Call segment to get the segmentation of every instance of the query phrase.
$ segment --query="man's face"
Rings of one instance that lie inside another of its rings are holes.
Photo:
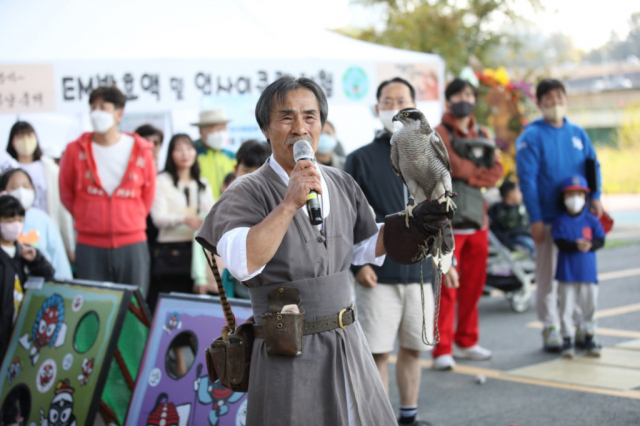
[[[283,168],[289,172],[295,167],[295,161],[293,157],[293,146],[296,141],[303,139],[308,139],[315,153],[317,148],[322,126],[319,106],[315,94],[306,88],[299,88],[288,92],[285,101],[281,103],[274,99],[274,105],[267,128],[262,130],[265,136],[270,141],[274,157]]]
[[[536,103],[540,109],[553,107],[557,105],[563,106],[567,104],[567,98],[565,92],[560,88],[555,88],[542,95],[541,99]]]
[[[451,95],[448,101],[448,105],[453,103],[453,104],[461,102],[468,102],[474,105],[476,104],[476,99],[473,90],[469,86],[465,86],[461,91]]]
[[[235,173],[237,177],[239,177],[252,173],[257,170],[258,170],[259,167],[249,167],[241,163],[235,166]]]
[[[378,115],[380,111],[388,111],[386,110],[398,111],[407,108],[416,106],[411,97],[411,93],[409,87],[402,83],[394,82],[387,85],[382,89],[378,103],[375,108]]]
[[[226,131],[227,129],[227,124],[225,123],[220,123],[216,124],[212,124],[199,127],[199,131],[201,138],[202,141],[206,140],[207,135],[213,133],[220,131]]]
[[[114,116],[114,120],[116,128],[122,120],[123,116],[124,110],[123,108],[117,108],[114,104],[110,102],[106,102],[104,99],[99,97],[100,98],[95,99],[93,103],[90,104],[90,111],[99,110],[107,112]]]

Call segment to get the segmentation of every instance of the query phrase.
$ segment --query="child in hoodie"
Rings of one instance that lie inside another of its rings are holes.
[[[586,180],[581,176],[575,175],[565,179],[561,184],[563,212],[555,220],[552,227],[553,239],[559,250],[556,275],[561,323],[561,331],[563,342],[561,350],[563,357],[572,358],[575,352],[571,338],[573,331],[573,316],[577,306],[581,309],[583,321],[578,325],[585,334],[585,346],[587,356],[600,357],[600,346],[595,342],[597,297],[598,292],[596,259],[595,251],[604,245],[604,231],[598,219],[586,209],[589,191]]]
[[[16,317],[24,295],[24,286],[29,276],[36,276],[51,280],[54,274],[54,269],[42,254],[33,247],[16,242],[23,229],[25,211],[19,200],[10,195],[0,195],[0,307],[1,311],[0,318],[0,361],[4,356]]]

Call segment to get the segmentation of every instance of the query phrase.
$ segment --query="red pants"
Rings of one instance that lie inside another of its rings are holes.
[[[460,235],[455,235],[455,248],[454,253],[458,263],[457,270],[459,274],[459,288],[453,289],[442,286],[440,311],[438,321],[440,337],[439,343],[434,349],[432,355],[436,357],[447,354],[451,354],[453,340],[460,347],[466,348],[476,345],[479,337],[478,314],[478,302],[482,294],[486,278],[486,269],[488,254],[488,230],[479,230],[472,234]],[[456,308],[457,301],[457,327],[454,333],[454,328]]]

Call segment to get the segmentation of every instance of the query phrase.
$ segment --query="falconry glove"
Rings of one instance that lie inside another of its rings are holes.
[[[406,212],[400,212],[385,217],[384,245],[389,256],[398,263],[405,264],[412,264],[420,261],[421,246],[430,252],[436,236],[440,230],[444,230],[453,216],[454,212],[451,208],[447,211],[447,205],[436,200],[425,200],[414,208],[409,220],[409,227],[406,226]]]

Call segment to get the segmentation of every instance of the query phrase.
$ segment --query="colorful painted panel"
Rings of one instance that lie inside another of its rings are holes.
[[[189,425],[216,426],[244,426],[246,411],[246,394],[233,392],[221,386],[218,382],[210,383],[206,370],[205,350],[214,338],[220,335],[220,330],[225,323],[222,309],[218,298],[164,295],[159,300],[139,376],[127,417],[126,425],[142,425],[185,426]],[[231,300],[234,313],[238,322],[242,322],[253,315],[248,302]]]
[[[45,283],[41,289],[28,291],[23,302],[2,368],[0,379],[2,423],[34,426],[91,424],[97,410],[106,374],[115,347],[114,332],[118,333],[131,293],[126,291],[65,284]]]

